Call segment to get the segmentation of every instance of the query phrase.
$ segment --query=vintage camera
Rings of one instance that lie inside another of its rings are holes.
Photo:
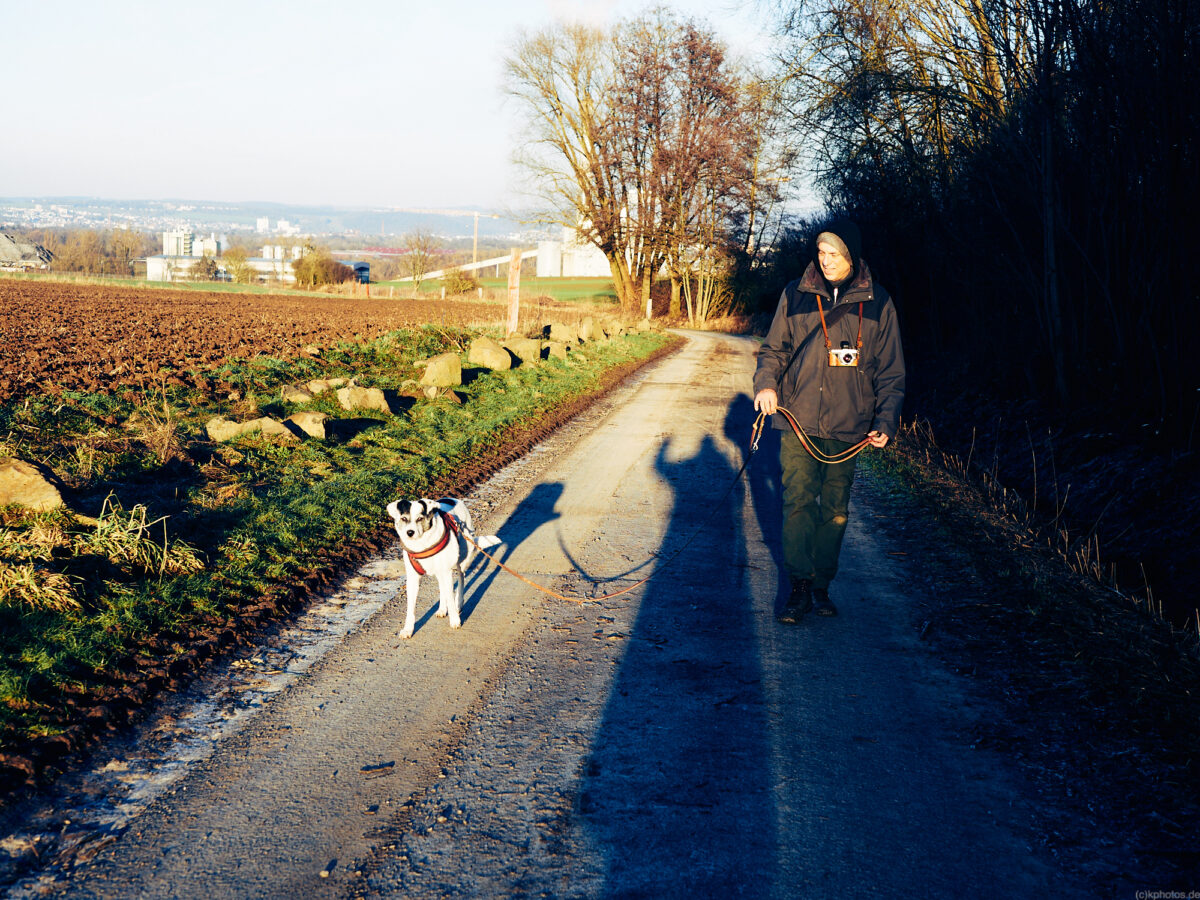
[[[849,341],[843,341],[840,348],[830,348],[828,351],[829,357],[828,364],[832,367],[857,367],[859,364],[859,350],[850,346]]]

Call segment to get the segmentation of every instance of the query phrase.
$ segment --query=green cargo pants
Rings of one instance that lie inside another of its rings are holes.
[[[847,525],[849,496],[856,466],[857,456],[843,463],[829,464],[819,462],[805,449],[793,431],[785,430],[782,435],[780,452],[783,487],[783,545],[785,566],[792,580],[810,579],[814,588],[827,589],[837,572],[840,550]],[[851,444],[832,439],[812,438],[812,443],[828,456],[847,451]]]

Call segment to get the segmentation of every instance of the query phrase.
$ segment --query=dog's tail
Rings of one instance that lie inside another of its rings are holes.
[[[505,543],[501,539],[494,535],[492,536],[479,536],[475,538],[475,542],[478,547],[485,550]]]

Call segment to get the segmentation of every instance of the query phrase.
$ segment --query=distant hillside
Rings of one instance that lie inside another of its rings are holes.
[[[521,214],[500,210],[442,209],[432,210],[411,208],[307,206],[252,201],[231,203],[172,199],[154,200],[129,200],[83,197],[23,197],[0,199],[0,220],[21,228],[53,227],[132,228],[149,231],[184,230],[238,233],[257,230],[258,221],[265,218],[269,221],[268,236],[292,229],[304,234],[327,235],[399,236],[421,229],[446,238],[474,236],[477,211],[479,237],[497,237],[545,231],[521,222]]]

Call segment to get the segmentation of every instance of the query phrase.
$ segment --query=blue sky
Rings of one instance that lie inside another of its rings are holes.
[[[0,70],[9,98],[0,153],[0,197],[84,195],[115,198],[253,201],[354,206],[505,208],[519,202],[511,157],[519,112],[501,91],[502,62],[520,28],[537,29],[565,17],[601,25],[638,14],[649,4],[633,0],[394,0],[344,0],[340,2],[213,0],[197,3],[59,0],[0,0],[6,23]],[[766,46],[754,5],[740,0],[676,0],[667,5],[709,22],[737,53],[752,55]]]

